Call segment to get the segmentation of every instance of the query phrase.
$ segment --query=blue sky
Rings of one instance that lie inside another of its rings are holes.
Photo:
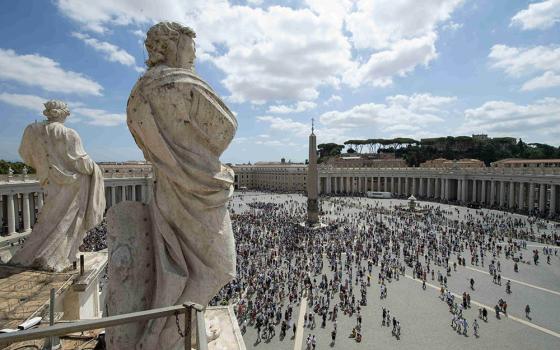
[[[66,124],[79,132],[87,151],[97,161],[143,159],[125,124],[126,101],[133,85],[142,73],[146,56],[142,37],[151,25],[162,20],[179,21],[197,31],[197,71],[220,95],[237,115],[240,127],[232,144],[222,157],[222,161],[235,163],[285,158],[295,161],[304,161],[311,118],[315,118],[318,142],[340,142],[355,138],[424,137],[486,133],[490,136],[513,136],[528,141],[560,145],[560,0],[533,1],[505,0],[305,0],[298,1],[226,0],[153,1],[148,0],[44,1],[5,1],[0,17],[0,158],[18,160],[17,148],[25,125],[43,119],[41,103],[48,99],[60,99],[69,103],[72,113]]]

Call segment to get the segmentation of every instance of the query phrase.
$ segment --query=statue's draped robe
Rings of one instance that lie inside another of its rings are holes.
[[[98,166],[84,151],[79,135],[73,130],[58,122],[45,122],[31,124],[25,129],[19,151],[24,162],[36,169],[39,182],[44,189],[46,197],[45,203],[41,210],[38,221],[21,249],[17,251],[11,260],[13,264],[36,267],[44,269],[59,271],[70,266],[76,259],[76,255],[85,235],[86,231],[94,227],[102,221],[105,208],[105,199],[103,175]]]
[[[237,126],[236,118],[208,85],[190,70],[159,66],[149,70],[136,84],[128,101],[127,112],[128,126],[136,142],[153,166],[155,180],[153,197],[149,205],[153,246],[149,253],[154,255],[155,271],[151,308],[175,305],[190,301],[206,305],[219,290],[235,276],[235,247],[228,210],[226,205],[233,192],[233,171],[220,163],[219,157],[233,139]],[[137,345],[136,349],[173,349],[181,342],[175,322],[175,317],[150,321],[143,337]]]

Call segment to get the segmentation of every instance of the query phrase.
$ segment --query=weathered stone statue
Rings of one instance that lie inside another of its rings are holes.
[[[177,23],[163,22],[154,26],[148,31],[145,43],[149,55],[147,72],[141,77],[132,90],[127,107],[128,126],[136,142],[153,166],[154,181],[151,199],[147,205],[139,203],[121,203],[108,211],[109,275],[107,305],[109,315],[175,305],[190,301],[204,305],[228,282],[235,276],[235,251],[230,219],[226,205],[233,192],[234,171],[220,163],[219,158],[233,139],[237,126],[236,118],[214,91],[194,71],[195,48],[194,44],[195,32]],[[175,316],[106,330],[109,349],[174,349],[183,347],[183,341],[178,333]]]
[[[76,258],[76,254],[86,232],[101,222],[105,208],[104,182],[102,173],[97,165],[84,150],[79,136],[76,131],[63,125],[70,112],[66,104],[60,101],[47,101],[43,113],[48,119],[39,123],[35,122],[26,127],[19,150],[20,155],[25,163],[35,168],[39,182],[45,191],[46,199],[38,221],[21,249],[16,252],[10,263],[19,265],[36,267],[41,269],[59,271],[69,267]]]

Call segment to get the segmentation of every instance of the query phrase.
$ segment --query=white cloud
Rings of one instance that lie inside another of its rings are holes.
[[[71,114],[70,118],[68,118],[68,122],[72,123],[81,122],[92,125],[99,126],[116,126],[125,123],[126,119],[126,115],[123,113],[113,113],[100,109],[87,108],[82,102],[69,102]],[[30,110],[35,112],[41,114],[44,109],[44,103],[49,99],[33,95],[5,93],[0,93],[0,101],[10,105]]]
[[[452,21],[448,21],[450,22],[445,23],[442,27],[443,30],[452,31],[450,32],[456,31],[462,28],[463,26],[463,24],[461,23],[457,23]]]
[[[37,112],[41,113],[44,108],[44,103],[48,100],[38,96],[23,94],[0,93],[0,101],[10,105],[27,109]]]
[[[408,40],[402,40],[393,45],[390,49],[378,52],[372,54],[368,61],[347,75],[345,82],[354,87],[357,87],[363,84],[370,84],[374,86],[383,87],[393,84],[393,75],[405,76],[416,68],[416,66],[422,64],[428,66],[429,62],[437,57],[435,45],[436,38],[436,34],[429,34],[425,36]]]
[[[111,113],[104,110],[99,109],[85,108],[77,108],[73,111],[79,116],[82,116],[86,118],[85,123],[88,124],[98,126],[117,126],[125,123],[126,119],[126,115],[123,113]]]
[[[538,89],[550,88],[553,87],[560,86],[560,74],[557,74],[551,71],[547,71],[542,75],[534,78],[524,83],[521,90],[526,91],[530,91]]]
[[[531,30],[538,29],[542,30],[550,28],[560,21],[560,0],[547,0],[541,2],[529,4],[529,6],[525,9],[520,11],[514,15],[511,20],[511,25],[515,25],[519,26],[524,30]]]
[[[316,103],[309,101],[300,101],[293,105],[273,105],[268,108],[268,113],[281,114],[298,113],[313,109],[316,107]]]
[[[372,103],[357,105],[346,111],[332,111],[324,113],[320,117],[320,122],[325,125],[332,127],[337,127],[353,129],[364,128],[374,128],[392,131],[401,130],[419,130],[419,126],[428,128],[431,124],[443,121],[442,115],[444,114],[446,105],[455,101],[456,97],[450,97],[434,96],[430,94],[415,94],[410,96],[402,95],[391,96],[386,98],[386,103],[382,104]]]
[[[494,45],[491,49],[489,56],[493,68],[502,69],[509,77],[520,78],[526,76],[533,76],[533,78],[525,83],[521,89],[525,91],[558,86],[558,75],[560,72],[560,47],[554,46],[537,46],[530,48],[524,48],[512,47],[504,45]]]
[[[257,121],[269,123],[270,127],[273,131],[288,132],[294,135],[302,137],[310,134],[310,125],[305,124],[294,120],[290,118],[285,118],[270,116],[257,116]]]
[[[554,144],[558,144],[558,137],[560,137],[560,98],[554,98],[551,97],[538,100],[532,104],[522,105],[507,101],[488,101],[479,107],[465,110],[465,121],[461,129],[465,131],[477,133],[482,132],[486,133],[491,132],[496,134],[522,137],[526,137],[529,133],[538,133],[549,136],[553,141]]]
[[[325,105],[329,105],[329,104],[342,101],[342,97],[338,95],[331,95],[324,103]]]
[[[229,92],[228,101],[241,103],[249,101],[255,104],[278,101],[284,104],[295,101],[312,101],[318,98],[320,89],[325,86],[338,88],[342,82],[356,88],[368,83],[382,87],[391,84],[395,76],[405,76],[421,65],[426,65],[436,57],[437,28],[451,19],[452,12],[461,5],[462,0],[332,0],[306,0],[302,6],[295,8],[284,6],[258,6],[261,1],[251,1],[234,5],[226,0],[207,1],[197,0],[186,2],[178,0],[140,1],[125,0],[116,2],[110,0],[82,1],[58,0],[58,6],[62,13],[81,24],[86,29],[102,33],[112,26],[125,25],[145,26],[161,20],[173,20],[193,26],[197,33],[197,53],[200,60],[214,63],[224,74],[222,83]]]
[[[346,19],[347,28],[351,32],[354,45],[358,48],[385,49],[391,47],[402,40],[407,40],[434,35],[437,25],[450,19],[452,12],[462,4],[463,0],[425,0],[421,1],[413,0],[356,0],[355,5],[355,10],[348,15]]]
[[[116,62],[126,66],[133,67],[136,71],[140,72],[144,70],[143,68],[137,66],[135,58],[126,51],[113,44],[95,39],[84,33],[73,32],[71,35],[76,38],[84,42],[88,46],[101,53],[102,53],[105,59],[111,62]]]
[[[60,67],[59,63],[49,58],[35,54],[19,55],[13,50],[0,49],[0,80],[14,81],[29,86],[36,86],[50,92],[71,93],[93,95],[101,95],[102,86],[79,73],[64,70]]]

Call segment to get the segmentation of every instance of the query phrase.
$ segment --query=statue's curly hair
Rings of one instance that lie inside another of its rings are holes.
[[[149,57],[145,64],[149,67],[152,67],[164,61],[168,46],[170,42],[178,40],[180,34],[187,35],[192,38],[196,38],[196,33],[189,27],[184,26],[176,22],[161,22],[149,28],[145,41],[145,46],[148,52]]]
[[[67,104],[65,102],[57,100],[50,100],[44,103],[45,108],[42,114],[47,117],[48,120],[53,121],[63,121],[70,115],[70,111]]]

